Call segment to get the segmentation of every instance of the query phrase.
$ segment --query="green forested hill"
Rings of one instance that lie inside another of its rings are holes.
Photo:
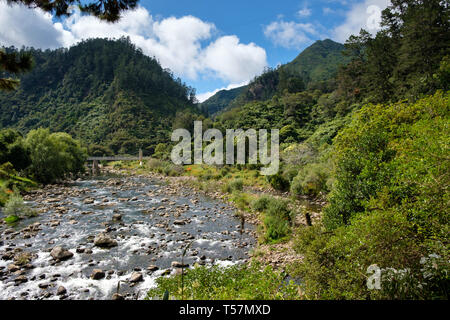
[[[230,103],[232,101],[244,91],[247,86],[240,87],[228,90],[222,90],[218,92],[207,100],[200,104],[200,108],[204,111],[210,115],[212,115],[222,110],[227,107]]]
[[[114,41],[103,39],[92,39],[81,43],[69,49],[47,50],[45,51],[30,49],[35,63],[32,72],[22,75],[20,88],[13,92],[0,92],[0,128],[15,127],[24,133],[39,127],[47,127],[54,131],[65,131],[91,145],[97,144],[109,149],[100,152],[135,153],[140,146],[149,153],[160,142],[166,141],[177,111],[189,109],[189,112],[195,112],[193,105],[195,91],[182,83],[180,79],[175,79],[169,71],[163,69],[155,59],[146,56],[126,39]]]
[[[291,62],[281,67],[292,74],[302,75],[305,83],[324,81],[329,79],[336,75],[339,66],[348,62],[348,59],[341,54],[345,47],[344,45],[333,41],[329,39],[316,42],[301,53]]]
[[[296,93],[304,90],[309,87],[318,87],[322,89],[330,86],[329,80],[334,79],[340,66],[347,63],[350,60],[342,54],[346,46],[328,39],[322,41],[318,41],[303,51],[291,62],[281,66],[276,69],[268,69],[261,75],[255,78],[249,85],[226,91],[221,91],[204,102],[201,106],[203,110],[208,110],[212,113],[237,107],[252,101],[264,101],[270,99],[276,94],[283,95],[287,91],[290,93]]]

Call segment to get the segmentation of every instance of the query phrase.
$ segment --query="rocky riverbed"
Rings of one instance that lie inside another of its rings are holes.
[[[172,185],[147,177],[126,177],[118,176],[75,181],[64,185],[48,186],[24,196],[27,203],[40,213],[38,217],[22,220],[16,226],[0,225],[0,299],[129,299],[144,298],[146,291],[154,285],[157,277],[181,272],[181,267],[191,267],[195,264],[206,265],[218,264],[225,265],[247,261],[250,247],[255,244],[253,227],[248,225],[240,231],[240,221],[234,214],[234,209],[224,202],[204,196],[190,189]],[[182,264],[182,253],[185,247],[192,242]]]

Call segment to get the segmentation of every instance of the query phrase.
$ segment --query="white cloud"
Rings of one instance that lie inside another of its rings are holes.
[[[264,32],[265,36],[270,39],[275,44],[287,48],[299,48],[306,44],[312,42],[311,37],[319,34],[311,23],[297,23],[292,21],[288,22],[282,21],[275,21],[265,27]]]
[[[5,1],[0,2],[0,44],[6,46],[17,46],[15,47],[28,46],[54,48],[60,47],[63,38],[67,36],[67,33],[63,31],[60,23],[53,24],[51,15],[47,14],[40,10],[31,10],[21,5],[15,5],[9,6]]]
[[[311,15],[312,14],[312,10],[306,7],[304,7],[304,8],[298,11],[297,14],[300,17],[307,17]]]
[[[344,23],[335,28],[332,33],[333,39],[340,42],[344,42],[348,39],[350,35],[358,35],[361,29],[365,29],[373,34],[380,30],[381,15],[381,11],[385,9],[390,4],[390,0],[366,0],[362,3],[354,4],[347,13]]]
[[[92,38],[109,38],[130,37],[131,41],[148,55],[156,57],[164,68],[169,68],[178,76],[193,79],[200,77],[206,77],[219,78],[230,83],[238,83],[249,80],[261,72],[267,64],[267,58],[265,50],[253,43],[242,44],[236,36],[225,36],[214,39],[215,25],[201,20],[192,16],[186,16],[178,18],[172,17],[156,21],[145,8],[139,7],[135,10],[126,12],[119,22],[113,24],[101,21],[91,16],[81,15],[77,9],[73,15],[62,22],[53,23],[51,16],[39,10],[33,10],[17,5],[9,7],[4,2],[0,2],[0,45],[29,46],[40,48],[54,48],[63,46],[67,47],[75,44],[83,39]]]
[[[203,58],[204,66],[208,69],[212,70],[222,78],[227,79],[233,82],[240,82],[248,80],[262,71],[267,64],[266,62],[267,58],[266,52],[263,48],[259,47],[253,43],[245,44],[240,43],[238,37],[234,36],[225,36],[218,39],[207,47],[204,52]]]
[[[205,101],[214,95],[218,92],[224,90],[229,90],[247,85],[249,82],[250,81],[246,81],[241,83],[235,84],[231,84],[226,87],[221,88],[213,91],[207,92],[200,94],[197,95],[197,100],[198,98],[199,102],[203,102]]]

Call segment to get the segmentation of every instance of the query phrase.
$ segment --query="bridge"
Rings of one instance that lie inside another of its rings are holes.
[[[109,161],[107,162],[116,161],[139,161],[141,166],[144,159],[145,160],[151,159],[151,157],[143,157],[143,153],[141,148],[139,151],[139,155],[137,157],[129,156],[106,156],[100,157],[92,156],[87,158],[86,161],[88,162],[92,162],[92,173],[94,174],[98,174],[100,170],[99,167],[99,161]]]

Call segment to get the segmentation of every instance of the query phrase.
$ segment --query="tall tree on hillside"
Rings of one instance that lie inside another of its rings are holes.
[[[377,103],[393,101],[406,98],[415,100],[424,94],[429,94],[444,88],[441,68],[445,69],[445,57],[450,54],[450,19],[449,14],[450,0],[392,0],[390,6],[382,12],[382,29],[374,38],[366,31],[362,30],[359,36],[351,36],[346,43],[346,52],[352,59],[348,65],[341,68],[338,78],[340,96],[348,103],[366,101]]]
[[[406,94],[412,96],[417,96],[423,93],[430,93],[437,89],[434,84],[433,76],[439,68],[441,62],[444,56],[449,54],[450,50],[450,17],[449,13],[450,5],[450,0],[393,0],[391,6],[387,8],[383,14],[384,25],[394,34],[400,31],[401,39],[397,54],[398,58],[398,62],[394,70],[395,76],[397,83],[397,92],[401,95]],[[401,21],[400,27],[397,21]]]
[[[87,13],[105,21],[112,22],[117,22],[120,18],[120,14],[124,11],[135,8],[139,0],[90,0],[86,1],[76,0],[5,0],[10,4],[23,4],[31,8],[39,8],[46,12],[56,15],[57,17],[68,16],[72,14],[72,8],[75,4],[82,12]],[[19,80],[11,78],[12,75],[16,75],[28,71],[32,68],[32,59],[30,53],[9,53],[4,50],[0,50],[0,90],[15,90],[19,84]]]

